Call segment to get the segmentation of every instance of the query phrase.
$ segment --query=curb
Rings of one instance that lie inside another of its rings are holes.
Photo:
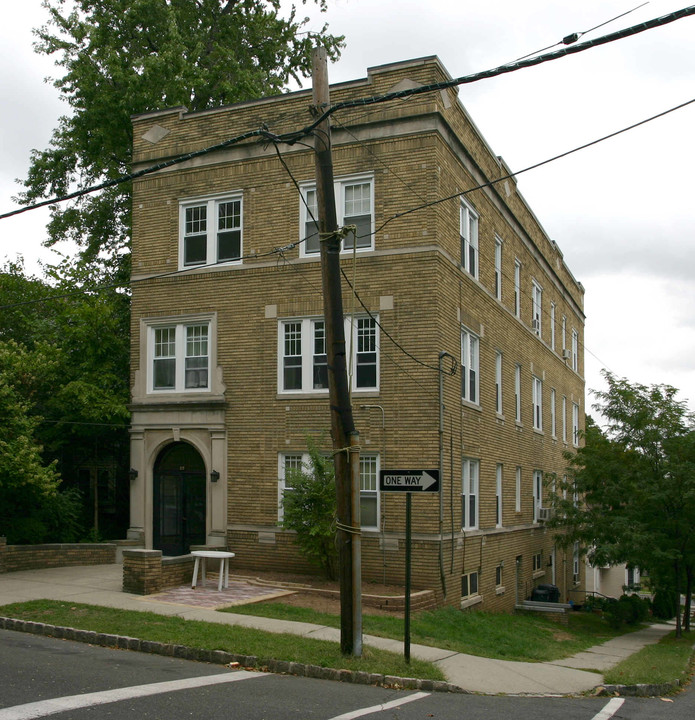
[[[672,694],[681,688],[681,681],[677,679],[671,682],[658,684],[617,685],[599,685],[595,690],[596,696],[613,696],[636,697],[652,697],[663,696]]]
[[[103,647],[149,653],[193,661],[227,666],[233,669],[253,669],[259,671],[367,685],[376,685],[394,689],[410,689],[428,692],[445,692],[471,694],[465,690],[448,682],[414,678],[410,678],[342,669],[336,669],[294,662],[240,655],[219,650],[209,650],[92,631],[0,616],[0,629],[11,630],[89,644]]]

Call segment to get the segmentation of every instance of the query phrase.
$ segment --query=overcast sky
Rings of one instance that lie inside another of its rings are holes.
[[[573,274],[585,286],[585,349],[587,390],[605,387],[599,373],[603,367],[632,382],[673,384],[695,410],[695,205],[693,175],[695,164],[695,103],[620,136],[518,177],[518,187],[552,239],[558,243]],[[695,16],[573,56],[460,88],[459,96],[488,143],[515,171],[616,131],[695,98]],[[554,0],[494,0],[481,4],[442,0],[329,0],[330,11],[322,17],[300,4],[299,13],[315,15],[314,29],[327,19],[333,33],[346,35],[347,46],[340,61],[328,69],[331,83],[366,77],[367,67],[436,54],[453,77],[488,69],[552,45],[571,33],[585,32],[639,5],[641,0],[585,0],[571,3]],[[0,213],[14,208],[11,197],[18,189],[13,180],[26,174],[31,148],[45,148],[59,113],[67,111],[44,78],[56,72],[50,59],[33,54],[31,30],[46,21],[40,0],[0,1],[0,95],[4,104],[0,122]],[[38,270],[38,259],[51,257],[41,246],[47,213],[36,211],[0,222],[0,260],[22,253],[28,270]],[[652,0],[641,8],[584,36],[586,40],[684,8],[687,2]]]

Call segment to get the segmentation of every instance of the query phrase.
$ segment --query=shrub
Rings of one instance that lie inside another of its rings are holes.
[[[658,589],[654,595],[652,603],[652,613],[655,618],[666,620],[675,617],[677,610],[677,598],[675,592],[671,590]]]

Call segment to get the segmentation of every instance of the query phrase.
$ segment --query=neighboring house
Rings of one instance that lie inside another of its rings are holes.
[[[640,570],[636,568],[629,568],[625,564],[600,566],[592,566],[586,559],[586,595],[596,594],[609,597],[618,598],[625,592],[625,588],[635,589],[639,588],[641,580]],[[578,593],[572,599],[576,602],[584,602]]]
[[[564,471],[563,451],[577,446],[584,425],[583,290],[519,192],[504,162],[487,145],[452,88],[342,112],[333,117],[333,154],[338,222],[358,229],[344,239],[342,265],[360,300],[343,284],[353,409],[360,438],[362,573],[366,580],[402,583],[404,574],[405,497],[378,491],[379,469],[439,467],[439,352],[446,351],[461,363],[455,376],[444,376],[443,492],[413,498],[413,585],[434,589],[445,603],[508,611],[540,582],[559,585],[563,601],[584,578],[577,558],[554,547],[553,533],[544,527],[548,492],[543,473]],[[132,306],[132,467],[130,536],[172,555],[187,553],[191,544],[226,545],[236,553],[235,564],[249,568],[307,570],[281,520],[285,472],[306,461],[306,436],[323,436],[327,449],[330,424],[318,237],[307,207],[316,216],[314,154],[306,142],[280,146],[286,169],[269,143],[253,140],[214,151],[136,180],[133,189]],[[196,113],[177,108],[134,117],[134,170],[223,142],[264,124],[274,133],[300,129],[311,121],[309,90]],[[332,87],[333,103],[449,79],[437,57],[428,57],[369,69],[367,78]],[[497,179],[501,181],[459,197],[460,193]]]

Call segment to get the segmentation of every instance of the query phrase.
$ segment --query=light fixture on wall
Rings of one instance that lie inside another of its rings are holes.
[[[220,473],[216,470],[212,470],[210,474],[210,478],[212,482],[216,482],[218,481],[220,477]]]
[[[129,476],[131,481],[134,481],[138,476],[138,470],[131,468],[129,472]]]

